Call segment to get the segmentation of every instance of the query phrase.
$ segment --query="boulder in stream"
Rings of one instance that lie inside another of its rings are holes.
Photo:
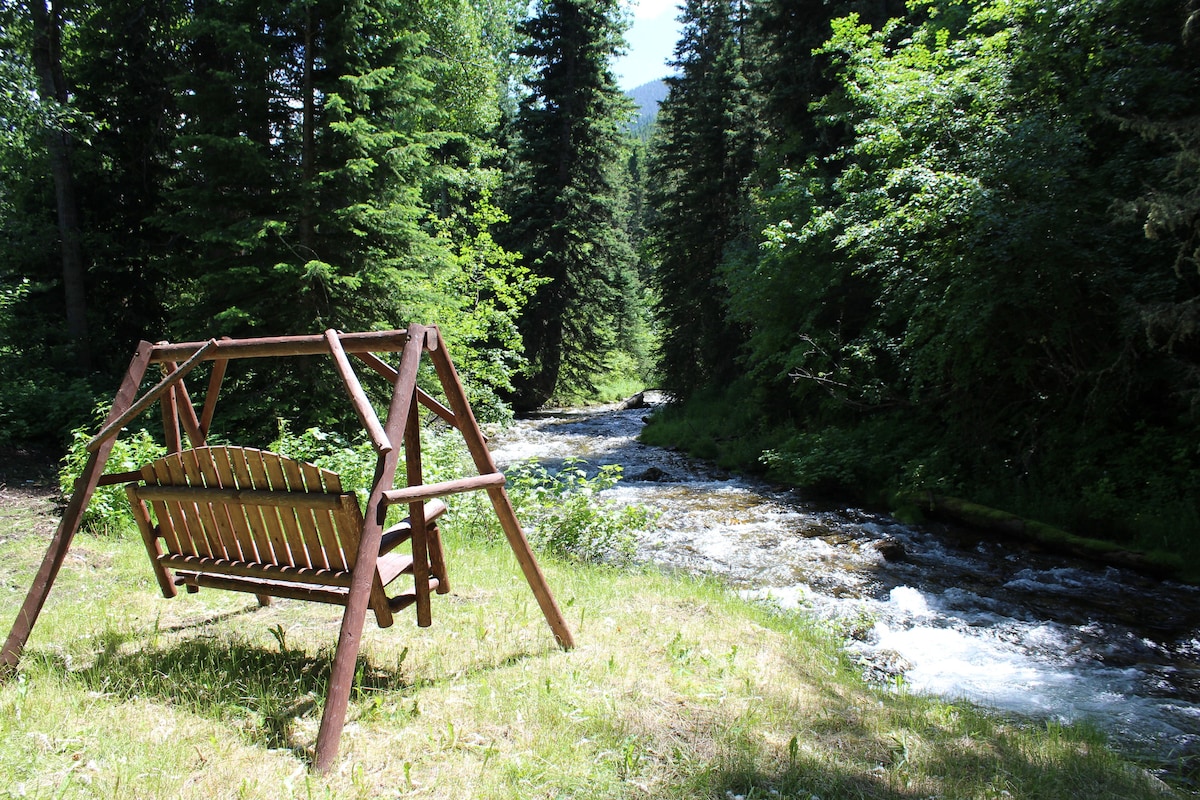
[[[649,467],[648,469],[630,478],[635,481],[652,482],[673,482],[678,480],[664,471],[656,467]]]
[[[874,542],[870,545],[888,562],[899,562],[906,561],[908,557],[907,551],[903,543],[891,537],[887,537]]]
[[[617,410],[625,410],[645,408],[649,405],[645,399],[645,391],[635,394],[618,404]]]

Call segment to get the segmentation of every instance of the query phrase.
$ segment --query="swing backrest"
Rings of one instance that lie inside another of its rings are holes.
[[[337,473],[268,451],[236,447],[202,447],[168,455],[141,468],[142,483],[126,486],[163,594],[173,596],[179,583],[193,591],[201,585],[253,593],[264,597],[286,597],[345,605],[364,520],[354,493],[344,491]],[[370,603],[381,626],[391,625],[391,609],[383,587],[401,573],[412,570],[412,558],[396,551],[379,556]],[[147,503],[157,523],[151,522]]]

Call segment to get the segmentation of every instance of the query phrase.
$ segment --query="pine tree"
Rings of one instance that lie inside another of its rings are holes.
[[[768,140],[764,170],[802,166],[809,155],[829,156],[849,133],[820,121],[812,109],[813,103],[833,91],[836,85],[835,71],[827,56],[817,52],[832,34],[831,21],[854,12],[865,22],[879,26],[892,17],[905,15],[903,0],[760,0],[751,6],[752,33],[759,46],[757,86],[763,98],[763,124]]]
[[[608,61],[623,44],[617,0],[542,0],[520,30],[529,40],[519,53],[531,59],[537,72],[529,95],[521,102],[516,122],[518,165],[509,205],[511,220],[505,244],[523,255],[526,265],[544,280],[519,321],[530,371],[516,382],[515,407],[532,409],[546,402],[557,390],[587,390],[615,344],[614,321],[634,258],[624,228],[617,175],[622,165],[622,128],[630,107],[617,88]]]
[[[455,236],[437,220],[463,209],[444,192],[452,149],[470,150],[438,125],[468,119],[472,109],[443,95],[440,109],[434,102],[435,92],[453,90],[438,72],[451,57],[428,46],[431,37],[421,27],[440,18],[424,12],[451,3],[382,1],[347,4],[317,1],[304,4],[198,2],[185,32],[184,60],[176,85],[182,123],[176,141],[177,163],[160,223],[176,240],[167,257],[179,291],[172,335],[192,339],[216,335],[270,335],[335,328],[346,330],[399,327],[415,321],[438,322],[458,308],[459,298],[441,294],[453,281],[445,273],[458,267]],[[289,384],[321,379],[328,371],[314,368],[313,374],[252,375],[240,409],[249,424],[262,417],[261,402],[278,403],[274,413],[310,424],[327,424],[320,409],[289,407]]]
[[[738,0],[689,0],[682,13],[683,29],[673,62],[680,75],[667,79],[670,91],[659,112],[659,131],[650,162],[651,201],[656,213],[650,225],[654,248],[659,259],[655,275],[658,317],[662,327],[661,364],[665,389],[682,399],[704,385],[730,377],[738,339],[726,321],[722,267],[728,248],[739,236],[746,204],[746,181],[755,167],[756,130],[753,98],[745,75],[743,50],[747,45],[744,26],[744,4]]]
[[[65,304],[65,319],[69,339],[76,353],[76,367],[81,373],[90,368],[90,350],[85,283],[87,265],[83,252],[81,216],[77,193],[77,180],[72,165],[75,143],[74,132],[58,125],[46,129],[47,150],[55,189],[60,244],[61,275]],[[71,89],[63,68],[63,4],[35,0],[29,4],[32,22],[32,60],[39,78],[41,95],[45,103],[66,107],[70,99]]]
[[[178,62],[175,36],[185,11],[179,0],[112,0],[94,4],[73,31],[72,68],[75,85],[74,104],[98,120],[74,159],[80,175],[79,198],[85,212],[89,267],[87,289],[97,366],[113,371],[124,368],[131,344],[147,336],[163,335],[170,281],[158,256],[170,245],[151,222],[159,207],[172,165],[171,150],[178,113],[168,80]]]

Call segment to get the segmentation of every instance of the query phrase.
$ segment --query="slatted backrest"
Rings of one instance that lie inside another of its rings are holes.
[[[345,571],[352,566],[362,522],[353,495],[343,491],[338,474],[270,451],[236,447],[203,447],[171,454],[143,467],[141,473],[147,487],[173,487],[167,491],[144,491],[153,510],[167,551],[175,555],[211,557],[231,561]]]

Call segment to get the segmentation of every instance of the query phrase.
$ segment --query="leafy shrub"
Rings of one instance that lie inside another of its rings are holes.
[[[27,359],[0,354],[0,444],[8,445],[35,442],[53,443],[56,448],[66,440],[74,437],[74,428],[86,419],[99,394],[84,378],[68,376],[53,366],[30,364]]]
[[[339,474],[344,490],[356,492],[363,508],[374,480],[378,457],[371,443],[364,438],[353,441],[340,434],[312,426],[299,434],[292,434],[287,421],[279,420],[279,436],[267,447],[272,451],[311,463]],[[425,427],[422,432],[422,480],[427,483],[460,477],[470,468],[465,445],[458,433],[451,434],[437,428]],[[404,486],[407,479],[404,459],[401,455],[395,479],[396,486]],[[404,515],[404,506],[389,509],[389,520],[394,522]],[[471,510],[464,508],[466,518],[475,518]],[[455,502],[455,510],[468,504]]]
[[[113,534],[132,529],[135,523],[122,485],[98,487],[89,502],[81,523],[83,529],[99,533]],[[165,454],[167,448],[155,441],[148,431],[143,429],[126,433],[117,438],[105,467],[106,474],[133,471]],[[59,472],[59,487],[65,496],[70,496],[90,457],[86,446],[92,437],[95,426],[78,427],[72,431],[70,445]]]
[[[652,524],[651,514],[644,508],[619,504],[599,497],[600,493],[613,486],[620,480],[622,469],[619,465],[603,465],[594,477],[589,477],[585,460],[569,459],[555,472],[534,461],[523,462],[507,470],[509,495],[519,518],[526,527],[531,542],[534,546],[558,556],[582,561],[616,563],[628,562],[633,556],[636,532]]]
[[[278,437],[266,449],[286,456],[310,463],[337,473],[341,478],[343,489],[357,492],[362,499],[368,493],[374,479],[374,473],[377,463],[377,455],[370,442],[363,439],[355,443],[341,434],[311,427],[298,434],[291,433],[287,420],[278,420]]]

